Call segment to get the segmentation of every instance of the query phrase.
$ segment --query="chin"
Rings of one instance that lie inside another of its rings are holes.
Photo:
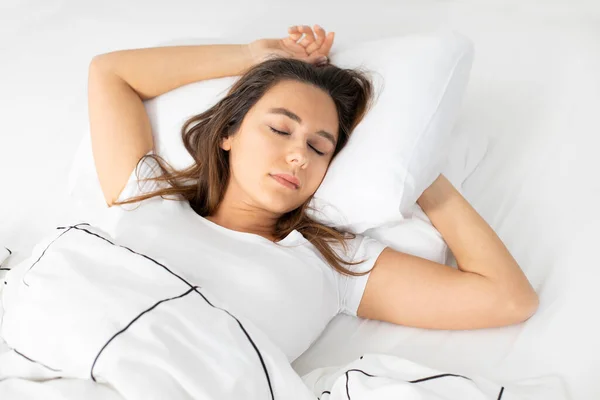
[[[299,204],[295,202],[293,204],[288,201],[282,201],[282,198],[276,199],[271,198],[269,199],[265,199],[264,204],[264,208],[274,213],[279,214],[284,214],[294,210],[302,206],[303,202]]]
[[[281,214],[285,214],[295,210],[301,206],[302,205],[289,205],[285,206],[278,206],[280,207],[274,206],[270,207],[270,210],[275,213]]]
[[[262,204],[264,209],[277,214],[284,214],[297,209],[303,205],[310,197],[305,195],[300,198],[300,193],[294,193],[292,192],[286,193],[279,191],[270,192],[268,189],[263,189],[260,196],[255,198]]]

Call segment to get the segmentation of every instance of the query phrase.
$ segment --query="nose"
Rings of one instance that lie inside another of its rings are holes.
[[[308,159],[307,150],[303,144],[296,143],[292,145],[291,149],[289,149],[286,157],[288,164],[296,165],[301,168],[306,168],[308,165]]]

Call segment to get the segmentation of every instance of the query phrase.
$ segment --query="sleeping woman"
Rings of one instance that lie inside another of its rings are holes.
[[[538,297],[519,266],[494,231],[442,174],[421,195],[417,201],[456,257],[458,269],[392,249],[374,239],[323,225],[309,217],[307,210],[333,159],[344,149],[353,130],[368,111],[374,91],[370,80],[363,72],[332,66],[327,58],[334,41],[334,33],[317,26],[290,26],[286,38],[255,40],[248,44],[157,47],[110,52],[94,57],[89,68],[89,116],[94,162],[105,202],[110,209],[150,201],[158,212],[143,219],[161,227],[144,229],[131,222],[129,228],[152,252],[152,243],[171,243],[189,264],[177,266],[179,274],[220,294],[236,313],[243,314],[269,335],[291,360],[297,358],[323,330],[328,322],[339,313],[420,328],[461,330],[503,326],[526,321],[538,308]],[[182,129],[183,144],[196,163],[186,169],[174,169],[156,154],[151,127],[143,102],[192,82],[230,76],[240,76],[227,94],[212,107],[186,121]],[[194,214],[195,236],[170,230],[170,211],[181,206]],[[133,171],[141,184],[130,190]],[[126,212],[132,215],[144,211],[144,207]],[[155,166],[144,170],[140,165]]]

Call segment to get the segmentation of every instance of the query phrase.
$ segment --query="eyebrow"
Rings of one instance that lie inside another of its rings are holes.
[[[281,107],[274,108],[270,108],[268,113],[279,114],[284,115],[293,120],[299,123],[302,123],[302,119],[299,116],[288,109]],[[320,130],[315,133],[325,138],[331,142],[336,147],[336,139],[332,134],[324,130]]]

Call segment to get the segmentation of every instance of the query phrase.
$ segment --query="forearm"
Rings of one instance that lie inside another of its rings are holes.
[[[178,46],[124,50],[107,53],[96,56],[92,62],[100,64],[101,68],[117,75],[132,87],[142,99],[146,100],[157,96],[184,85],[198,81],[223,77],[240,75],[252,65],[252,59],[245,45],[233,44],[219,45]]]
[[[502,290],[512,294],[527,297],[536,295],[518,264],[496,233],[442,174],[438,179],[419,198],[418,203],[441,234],[455,257],[460,270],[477,274],[486,277],[498,284]]]

